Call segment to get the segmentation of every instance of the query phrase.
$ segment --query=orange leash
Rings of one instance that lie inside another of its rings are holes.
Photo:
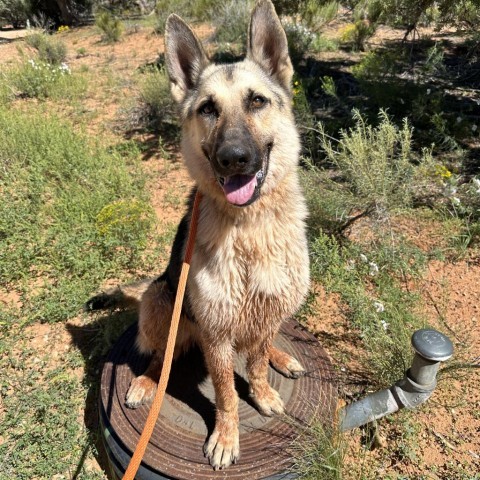
[[[123,480],[134,480],[135,476],[137,472],[152,434],[162,405],[171,369],[174,350],[187,279],[195,241],[197,229],[199,213],[199,206],[201,199],[201,193],[197,190],[192,211],[190,226],[186,249],[183,263],[179,279],[177,291],[168,338],[165,352],[163,365],[156,393],[143,430],[133,455],[123,477]]]

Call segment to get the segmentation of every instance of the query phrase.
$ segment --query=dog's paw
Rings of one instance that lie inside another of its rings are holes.
[[[267,384],[265,387],[255,393],[253,391],[250,395],[260,413],[265,416],[271,416],[275,414],[279,415],[284,413],[284,403],[278,392]]]
[[[295,379],[305,374],[305,371],[301,364],[293,357],[284,352],[277,349],[272,349],[270,352],[270,362],[273,368],[280,373],[286,377]]]
[[[204,446],[204,453],[213,469],[216,470],[223,469],[229,467],[232,463],[235,464],[239,457],[239,434],[238,429],[231,429],[227,434],[216,428]]]
[[[125,402],[126,406],[133,409],[137,408],[143,404],[149,403],[153,398],[155,396],[157,385],[152,379],[146,376],[142,375],[133,379],[127,392]]]
[[[289,361],[284,364],[280,365],[281,368],[274,367],[278,371],[286,377],[296,379],[305,374],[305,371],[301,364],[293,357],[290,357]]]

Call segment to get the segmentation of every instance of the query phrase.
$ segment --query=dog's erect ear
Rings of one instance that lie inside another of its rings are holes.
[[[188,92],[195,84],[203,69],[208,65],[209,61],[200,42],[191,29],[181,18],[172,13],[167,19],[165,35],[165,42],[166,64],[171,84],[171,90],[174,100],[178,102],[182,102]]]
[[[277,80],[285,88],[290,89],[293,73],[293,69],[289,55],[288,50],[287,38],[271,0],[259,0],[256,5],[252,13],[248,35],[248,41],[247,58],[256,62],[267,72]]]

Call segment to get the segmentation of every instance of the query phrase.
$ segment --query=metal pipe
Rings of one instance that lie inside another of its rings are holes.
[[[341,409],[339,413],[339,423],[341,431],[347,431],[373,421],[402,408],[412,409],[425,402],[432,394],[436,386],[436,376],[441,362],[448,360],[453,354],[453,345],[449,338],[436,330],[428,329],[422,329],[415,332],[412,336],[411,342],[415,353],[411,368],[407,370],[404,378],[396,382],[392,387],[376,392]]]

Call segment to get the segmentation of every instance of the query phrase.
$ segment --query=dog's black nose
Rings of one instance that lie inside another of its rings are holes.
[[[233,171],[240,172],[246,169],[252,158],[251,152],[248,146],[237,143],[233,144],[229,143],[221,146],[217,152],[217,162],[224,168]]]

